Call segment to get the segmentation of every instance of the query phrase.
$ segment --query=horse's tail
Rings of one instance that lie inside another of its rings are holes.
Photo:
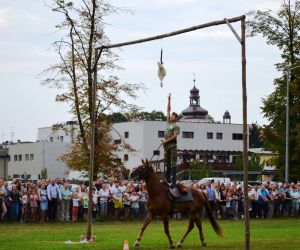
[[[217,235],[221,237],[222,235],[223,237],[223,232],[221,228],[218,224],[211,210],[208,200],[207,196],[204,194],[203,193],[205,201],[204,203],[207,215],[214,230]]]

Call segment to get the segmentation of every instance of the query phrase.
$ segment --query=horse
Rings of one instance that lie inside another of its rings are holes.
[[[147,159],[145,163],[142,159],[142,165],[133,170],[131,177],[145,180],[148,194],[148,212],[133,247],[139,247],[142,237],[145,230],[154,217],[160,217],[163,221],[165,234],[166,234],[171,248],[175,248],[175,247],[169,231],[169,218],[174,207],[169,197],[166,184],[160,181],[158,177],[155,173],[152,166],[149,163]],[[215,232],[218,236],[223,236],[222,230],[213,215],[206,195],[201,191],[193,187],[190,187],[193,198],[193,201],[176,204],[176,210],[180,212],[185,211],[189,211],[189,220],[188,229],[177,244],[176,248],[182,248],[184,241],[193,228],[195,223],[197,225],[202,246],[206,246],[202,229],[201,215],[204,208],[211,224]]]

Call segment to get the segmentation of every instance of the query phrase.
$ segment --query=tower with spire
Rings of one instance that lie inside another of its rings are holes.
[[[200,100],[199,89],[196,88],[195,83],[196,82],[195,77],[195,75],[193,81],[194,85],[193,87],[190,91],[190,103],[189,107],[182,111],[183,118],[182,119],[183,121],[196,122],[209,122],[208,115],[208,111],[200,106]]]

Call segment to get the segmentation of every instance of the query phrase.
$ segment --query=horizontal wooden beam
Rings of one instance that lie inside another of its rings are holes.
[[[175,36],[181,34],[186,33],[197,30],[213,26],[222,25],[227,23],[231,23],[240,21],[245,19],[245,16],[238,16],[240,17],[236,17],[228,19],[224,19],[194,26],[187,28],[171,32],[159,35],[149,37],[141,39],[129,41],[126,42],[113,44],[100,46],[96,48],[96,50],[103,49],[107,49],[111,48],[122,47],[137,44],[151,41],[165,38]]]

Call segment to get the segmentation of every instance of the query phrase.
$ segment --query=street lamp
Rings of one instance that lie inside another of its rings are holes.
[[[286,72],[287,79],[286,80],[287,89],[286,102],[286,144],[285,161],[285,182],[288,182],[289,178],[289,94],[290,76],[291,70],[298,68],[300,68],[300,65],[293,67],[287,69]]]

